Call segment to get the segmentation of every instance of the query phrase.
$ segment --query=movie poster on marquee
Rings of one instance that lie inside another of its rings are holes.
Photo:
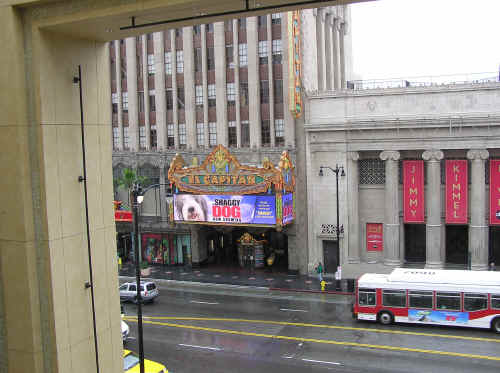
[[[282,197],[282,221],[283,225],[290,224],[293,220],[293,193],[287,193],[289,194],[284,194]]]
[[[446,160],[445,166],[446,176],[446,188],[445,192],[446,204],[446,213],[445,220],[447,224],[467,224],[468,218],[468,164],[467,160]]]
[[[223,225],[244,224],[276,225],[276,199],[274,195],[259,196],[257,195],[206,195],[174,194],[174,221],[219,223]]]
[[[403,193],[404,223],[424,223],[425,220],[424,215],[424,207],[425,203],[424,194],[424,164],[423,160],[414,160],[410,161],[403,161]]]
[[[495,160],[491,159],[490,162],[490,225],[500,225],[500,160]]]

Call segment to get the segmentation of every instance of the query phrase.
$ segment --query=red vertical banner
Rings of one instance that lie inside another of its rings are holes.
[[[383,223],[366,223],[366,245],[367,251],[383,251]]]
[[[404,223],[424,223],[424,207],[425,203],[424,194],[424,164],[423,160],[417,160],[413,161],[403,161],[403,183]]]
[[[445,220],[447,224],[467,224],[468,220],[468,165],[467,160],[446,160],[445,166],[446,174],[446,190],[445,194],[446,202],[446,215]]]
[[[500,225],[500,160],[490,160],[490,225]]]

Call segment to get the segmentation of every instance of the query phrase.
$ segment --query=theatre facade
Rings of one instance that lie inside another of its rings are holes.
[[[500,85],[494,82],[364,90],[351,90],[326,94],[310,94],[306,101],[305,119],[307,167],[309,268],[310,273],[319,260],[340,265],[342,277],[355,277],[366,272],[388,272],[395,266],[423,268],[467,268],[483,271],[492,262],[500,263]],[[338,174],[338,191],[336,187],[336,175],[327,169],[319,176],[320,166],[335,167],[344,166],[345,176]],[[337,195],[340,233],[337,238],[336,222]]]

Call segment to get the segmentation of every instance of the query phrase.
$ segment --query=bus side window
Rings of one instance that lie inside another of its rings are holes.
[[[491,308],[494,309],[500,309],[500,294],[492,294],[491,297]]]
[[[376,304],[376,291],[377,290],[373,289],[360,288],[358,292],[358,301],[360,306],[375,306]]]

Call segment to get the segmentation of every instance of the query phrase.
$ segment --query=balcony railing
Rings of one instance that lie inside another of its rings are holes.
[[[354,90],[384,89],[397,88],[426,87],[471,84],[482,84],[500,81],[500,73],[490,72],[484,73],[457,74],[451,75],[429,76],[403,78],[384,80],[386,79],[360,80],[347,81],[347,88]]]

